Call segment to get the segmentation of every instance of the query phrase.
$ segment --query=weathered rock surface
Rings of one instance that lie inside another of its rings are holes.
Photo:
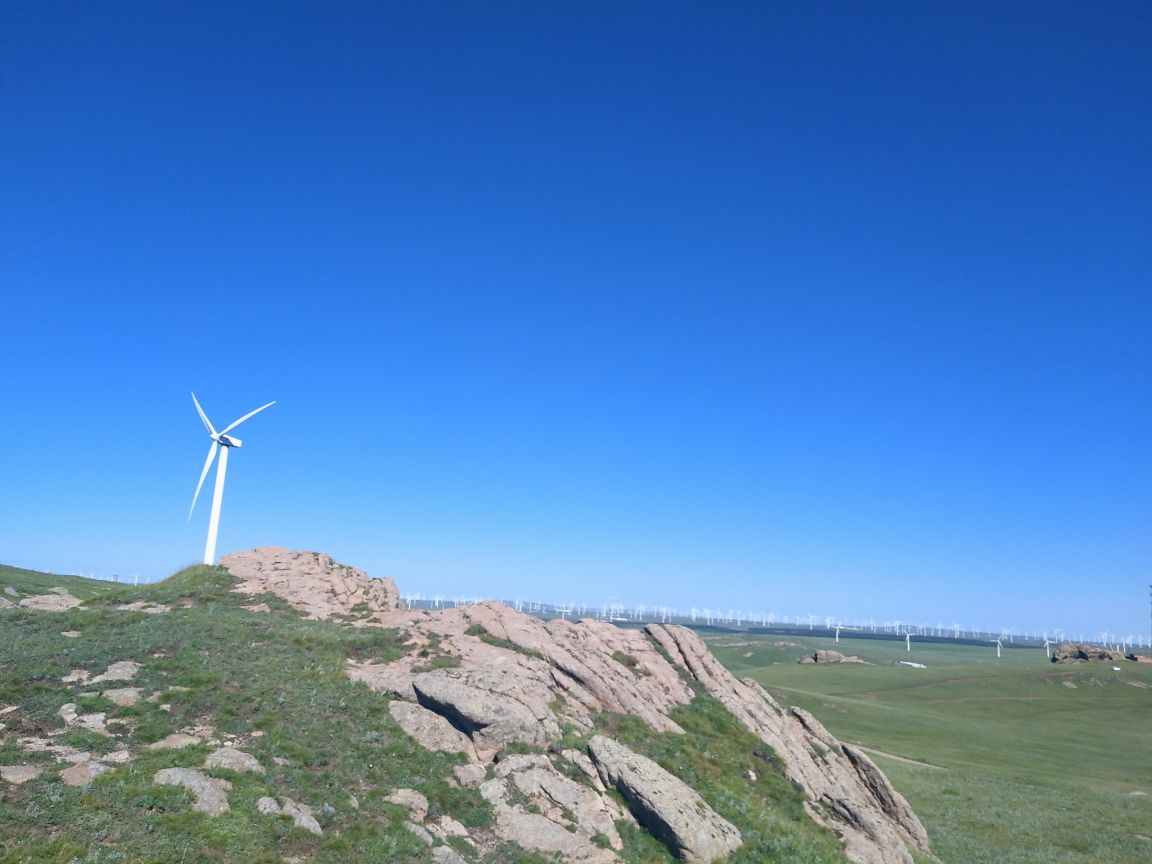
[[[103,691],[102,696],[108,699],[115,704],[121,706],[130,706],[135,704],[140,701],[142,692],[141,688],[118,688],[109,690]]]
[[[219,815],[230,810],[227,793],[232,787],[231,782],[209,777],[198,770],[185,768],[167,768],[154,773],[153,780],[157,784],[182,786],[190,791],[195,797],[193,808],[210,816]]]
[[[208,756],[205,761],[205,768],[221,768],[242,773],[265,773],[265,769],[255,757],[248,753],[234,748],[225,746],[218,749]]]
[[[181,749],[188,746],[199,744],[201,740],[199,737],[185,733],[172,733],[162,739],[147,745],[147,749],[153,750],[176,749]]]
[[[323,831],[319,823],[315,818],[311,807],[296,802],[289,798],[282,798],[280,802],[271,797],[263,797],[257,800],[257,811],[263,814],[289,816],[296,826],[304,829],[316,835],[322,835]]]
[[[264,548],[222,559],[248,593],[273,592],[309,616],[397,628],[409,637],[407,656],[390,663],[348,662],[347,675],[392,698],[388,711],[406,732],[429,749],[463,751],[474,764],[456,767],[456,781],[481,790],[496,812],[496,835],[528,848],[580,862],[616,861],[614,818],[632,818],[603,793],[603,770],[578,751],[548,756],[509,755],[521,744],[546,749],[561,739],[565,727],[584,733],[595,732],[598,712],[635,715],[657,732],[682,732],[670,714],[693,699],[691,681],[700,685],[777,754],[788,777],[810,798],[809,815],[841,836],[848,856],[859,864],[911,864],[910,847],[928,850],[927,835],[912,810],[866,755],[837,741],[809,714],[780,706],[754,681],[737,679],[721,666],[691,629],[652,624],[643,632],[593,620],[543,622],[494,601],[431,611],[402,609],[395,587],[334,563],[325,555]],[[733,838],[719,827],[712,839],[720,849]],[[580,808],[556,803],[566,795],[579,796]],[[564,775],[588,777],[587,785]],[[432,836],[432,832],[415,821],[410,824]]]
[[[66,611],[81,605],[83,601],[75,597],[65,588],[55,588],[52,593],[27,597],[19,601],[18,605],[23,608],[41,611]]]
[[[738,830],[708,806],[692,788],[649,759],[633,752],[622,744],[604,736],[594,736],[589,743],[589,753],[605,785],[621,793],[636,819],[655,836],[663,841],[682,860],[707,864],[726,857],[742,845],[742,838]]]
[[[39,775],[39,768],[33,765],[12,765],[8,766],[0,766],[0,778],[9,783],[15,785],[19,785],[33,779]]]
[[[812,655],[807,655],[798,661],[802,664],[852,663],[858,663],[862,664],[866,662],[862,660],[856,655],[845,655],[838,651],[821,649],[816,651]]]
[[[61,780],[67,785],[75,787],[84,787],[101,774],[111,770],[110,766],[97,761],[83,761],[75,764],[71,767],[61,772]]]
[[[910,806],[866,755],[837,741],[814,717],[798,708],[783,709],[763,688],[751,679],[738,680],[719,663],[696,634],[685,627],[650,624],[645,629],[747,728],[773,748],[784,764],[787,776],[813,800],[807,809],[814,820],[840,834],[850,857],[861,864],[913,864],[908,846],[928,850],[928,835]]]
[[[1113,662],[1123,660],[1138,662],[1150,662],[1149,659],[1136,654],[1102,648],[1094,645],[1083,643],[1063,643],[1052,650],[1050,660],[1054,663],[1062,663],[1092,661],[1108,661]]]
[[[593,861],[616,861],[615,851],[622,849],[622,842],[616,829],[615,819],[622,815],[610,798],[603,797],[594,790],[559,773],[547,756],[520,754],[503,759],[496,767],[494,779],[481,785],[481,793],[495,806],[498,822],[504,823],[520,845],[543,852],[561,852],[570,860]],[[608,849],[597,847],[593,839],[599,836],[607,840]],[[526,803],[508,805],[510,799]]]
[[[236,591],[247,594],[274,593],[311,618],[327,619],[335,615],[350,616],[373,620],[381,613],[388,613],[400,610],[402,604],[396,587],[390,578],[371,579],[362,570],[337,564],[327,554],[315,552],[298,552],[276,547],[260,547],[254,550],[232,553],[220,559],[220,565],[228,569],[239,581]]]
[[[449,752],[463,752],[476,759],[471,739],[452,725],[446,718],[418,704],[394,700],[389,706],[389,713],[402,729],[424,747],[429,750]]]
[[[88,683],[96,683],[106,681],[125,681],[132,680],[143,666],[133,661],[119,661],[110,665],[105,672],[91,679]]]
[[[429,804],[428,799],[423,794],[411,789],[400,789],[385,798],[385,800],[403,807],[408,810],[412,820],[418,823],[423,822],[427,815]]]

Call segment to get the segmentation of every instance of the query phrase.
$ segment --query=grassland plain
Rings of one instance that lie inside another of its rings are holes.
[[[233,577],[221,568],[196,566],[155,585],[133,587],[0,567],[0,585],[12,585],[20,595],[64,586],[87,604],[65,612],[0,611],[0,706],[19,706],[1,719],[0,765],[34,764],[41,776],[17,786],[0,782],[0,864],[201,864],[242,861],[248,864],[279,864],[288,856],[318,864],[427,861],[428,849],[404,824],[408,811],[385,799],[396,788],[415,788],[429,799],[429,815],[450,814],[482,842],[479,848],[457,847],[467,860],[479,864],[559,864],[560,858],[525,852],[492,835],[493,811],[478,792],[449,782],[460,755],[426,751],[402,732],[388,713],[386,699],[345,677],[347,659],[387,662],[412,649],[402,631],[306,620],[273,595],[245,596],[232,593]],[[682,776],[745,835],[745,845],[732,859],[734,863],[796,862],[844,864],[835,838],[806,818],[800,794],[773,768],[775,756],[710,698],[702,694],[674,715],[687,731],[686,736],[657,735],[633,717],[602,714],[598,726]],[[146,746],[184,728],[210,726],[216,739],[234,739],[267,769],[263,775],[213,769],[208,773],[231,782],[231,811],[212,818],[191,810],[188,791],[151,782],[156,770],[173,767],[200,768],[214,747],[207,742],[173,750],[149,750]],[[126,743],[135,754],[133,760],[77,788],[62,783],[59,764],[48,753],[28,753],[18,743],[21,736],[45,736],[62,730],[58,709],[75,701],[83,712],[103,712],[115,739],[76,728],[52,739],[98,756]],[[100,671],[123,659],[142,664],[132,685],[162,698],[124,706],[60,681],[73,669]],[[325,833],[320,837],[256,810],[256,801],[263,796],[289,797],[312,806]],[[672,864],[668,850],[644,831],[621,822],[625,861]],[[117,606],[137,599],[171,606],[165,615],[117,610]],[[567,745],[580,747],[588,738],[569,729]],[[265,601],[271,611],[257,615],[241,607]],[[744,778],[753,768],[759,777],[752,790]]]
[[[936,855],[947,864],[1147,864],[1152,861],[1152,665],[1123,662],[1115,673],[1111,663],[1050,664],[1042,650],[1006,647],[1000,660],[993,647],[913,642],[911,654],[902,641],[865,640],[741,633],[705,636],[713,652],[733,673],[758,680],[783,703],[807,708],[842,740],[865,746],[926,824]],[[855,654],[870,664],[798,665],[797,658],[821,648]],[[925,670],[896,665],[901,659],[924,663]]]

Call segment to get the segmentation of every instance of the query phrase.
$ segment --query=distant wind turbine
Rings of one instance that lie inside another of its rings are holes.
[[[193,391],[192,396],[196,409],[210,436],[212,442],[200,476],[188,517],[189,522],[205,479],[219,449],[219,461],[217,466],[209,529],[205,548],[204,563],[210,565],[214,563],[218,528],[229,450],[234,447],[239,448],[242,444],[241,440],[227,434],[242,423],[276,403],[270,402],[248,413],[218,432],[213,427],[195,396]]]

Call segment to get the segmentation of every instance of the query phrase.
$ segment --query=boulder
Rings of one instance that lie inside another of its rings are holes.
[[[514,699],[494,699],[490,691],[473,686],[444,671],[419,674],[413,680],[412,684],[420,705],[446,718],[450,724],[472,739],[478,755],[491,757],[505,745],[515,742],[544,745],[559,729],[547,728],[529,707]]]
[[[225,746],[218,749],[206,758],[205,767],[210,768],[221,768],[242,773],[265,773],[265,769],[254,756],[246,752],[230,747]]]
[[[11,765],[9,766],[0,766],[0,778],[13,785],[19,785],[33,779],[39,775],[39,768],[32,765]]]
[[[632,751],[622,744],[604,736],[595,736],[589,741],[588,752],[605,786],[616,789],[624,798],[637,821],[670,848],[677,857],[685,861],[705,864],[724,859],[743,844],[741,835],[735,827],[709,807],[691,787],[652,761]]]
[[[463,752],[475,758],[471,738],[456,728],[444,717],[417,704],[399,701],[393,701],[389,706],[389,713],[402,729],[422,746],[428,750],[448,752]]]

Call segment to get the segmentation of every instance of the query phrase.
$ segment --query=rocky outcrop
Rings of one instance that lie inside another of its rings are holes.
[[[927,833],[904,798],[891,785],[885,776],[865,754],[841,744],[812,716],[799,708],[783,709],[763,688],[751,679],[738,680],[719,663],[696,634],[684,627],[650,624],[645,629],[747,728],[774,749],[784,765],[787,776],[812,799],[807,809],[814,820],[839,833],[852,860],[866,864],[913,864],[908,846],[927,850]]]
[[[707,864],[725,858],[743,844],[739,830],[709,807],[693,789],[649,759],[633,752],[622,744],[603,736],[594,736],[589,743],[588,750],[605,786],[617,790],[624,798],[637,821],[668,846],[680,860]]]
[[[495,813],[498,834],[527,850],[563,856],[563,860],[593,864],[611,864],[620,860],[615,853],[623,847],[614,822],[622,815],[615,804],[592,789],[559,773],[546,755],[512,755],[496,765],[493,778],[485,781],[479,787],[481,794],[492,806]]]
[[[867,663],[855,655],[845,655],[837,651],[820,649],[809,655],[804,656],[798,662],[802,664],[854,663],[861,664]]]
[[[1092,661],[1103,661],[1114,662],[1122,660],[1137,662],[1150,662],[1148,658],[1132,653],[1107,649],[1084,643],[1064,643],[1052,650],[1050,660],[1054,663],[1062,663]]]
[[[229,570],[239,581],[235,591],[248,594],[272,593],[282,598],[310,618],[325,619],[340,615],[343,619],[373,620],[381,613],[395,612],[401,609],[401,601],[395,585],[390,578],[370,579],[364,571],[335,563],[329,555],[317,552],[298,552],[276,547],[260,547],[250,551],[232,553],[221,558],[219,564]]]
[[[630,714],[660,733],[683,733],[671,714],[694,699],[694,688],[702,688],[775,752],[789,779],[807,795],[810,817],[839,834],[849,857],[859,864],[912,864],[909,848],[928,849],[927,833],[908,805],[865,754],[836,740],[807,712],[782,707],[752,679],[738,680],[719,664],[691,629],[652,624],[643,631],[591,620],[545,622],[493,601],[437,610],[403,610],[393,584],[332,563],[328,556],[265,548],[222,558],[247,593],[273,592],[311,617],[393,627],[406,634],[408,652],[390,663],[348,661],[348,676],[391,698],[389,713],[404,730],[426,748],[464,753],[470,764],[455,767],[456,781],[479,790],[495,810],[497,836],[544,854],[594,864],[619,860],[615,819],[632,817],[615,803],[605,787],[621,791],[631,811],[682,856],[724,856],[740,842],[736,830],[700,800],[679,792],[677,777],[604,737],[588,755],[571,748],[554,748],[565,734],[593,735],[601,713]],[[432,845],[436,843],[437,826],[410,819],[413,833]],[[677,789],[678,804],[665,801],[658,789]]]

